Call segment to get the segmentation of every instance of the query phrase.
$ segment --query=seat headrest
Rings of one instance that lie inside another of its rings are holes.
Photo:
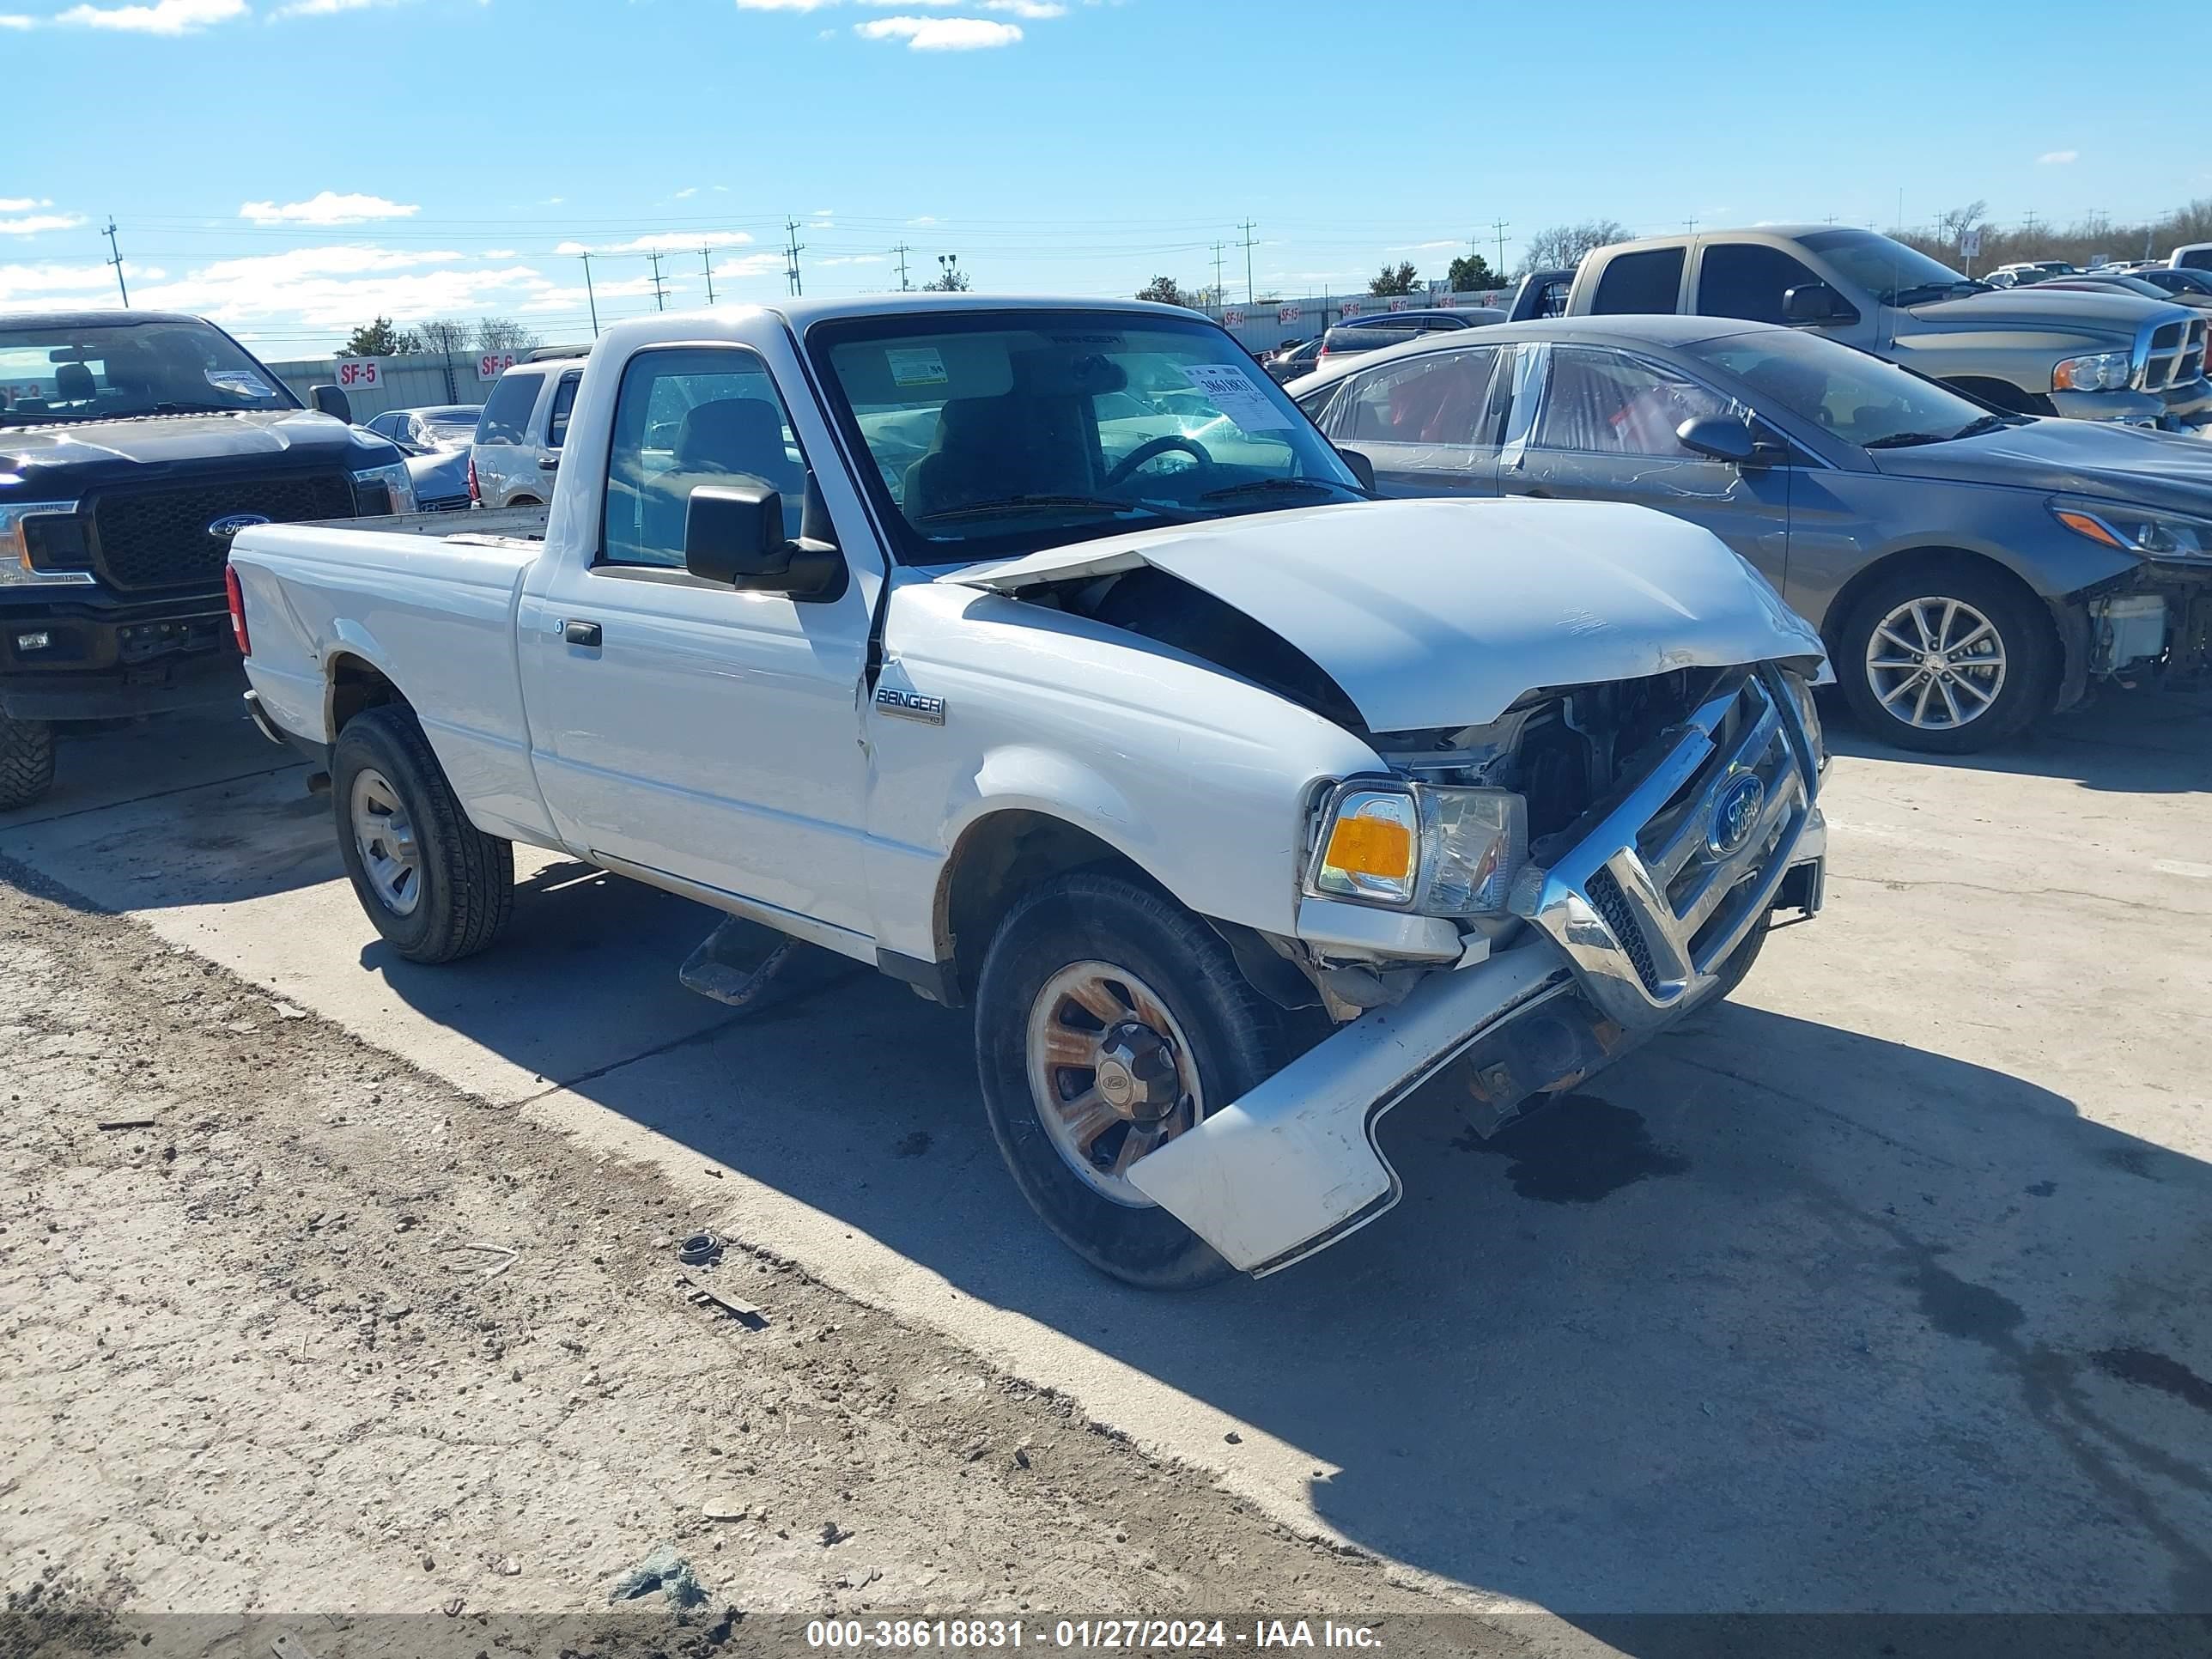
[[[757,474],[771,465],[780,472],[787,465],[781,413],[773,404],[761,398],[738,398],[714,401],[693,407],[684,416],[675,448],[675,465],[683,472],[726,471]]]
[[[63,402],[89,402],[96,398],[96,383],[91,370],[82,362],[67,362],[58,365],[55,374],[57,400]]]

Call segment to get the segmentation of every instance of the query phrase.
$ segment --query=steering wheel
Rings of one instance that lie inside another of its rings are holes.
[[[1142,465],[1168,452],[1179,449],[1190,454],[1203,466],[1213,465],[1212,458],[1207,450],[1194,440],[1179,434],[1165,434],[1141,444],[1109,470],[1103,483],[1109,487],[1120,484]]]

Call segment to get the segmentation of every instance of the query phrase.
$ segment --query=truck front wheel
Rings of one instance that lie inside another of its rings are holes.
[[[410,709],[387,704],[361,714],[345,726],[333,750],[331,782],[342,859],[364,910],[382,935],[407,961],[439,964],[475,954],[490,946],[511,914],[514,886],[512,843],[484,834],[471,824]]]
[[[1129,1166],[1249,1091],[1289,1058],[1282,1015],[1245,980],[1226,944],[1204,922],[1163,895],[1121,876],[1092,872],[1062,876],[1026,894],[1000,923],[985,959],[976,999],[978,1061],[987,1116],[1016,1184],[1046,1224],[1076,1254],[1107,1274],[1145,1289],[1194,1288],[1229,1275],[1231,1266],[1174,1217],[1146,1199],[1127,1179]]]
[[[17,720],[0,714],[0,811],[27,806],[44,797],[52,786],[54,764],[54,742],[52,724],[40,720]]]

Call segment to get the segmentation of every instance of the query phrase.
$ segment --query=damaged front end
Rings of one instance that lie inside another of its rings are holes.
[[[1532,1099],[1570,1088],[1729,988],[1774,908],[1819,909],[1826,835],[1816,800],[1824,758],[1808,684],[1792,666],[1687,670],[1529,696],[1482,728],[1370,736],[1392,775],[1340,783],[1318,812],[1297,939],[1270,941],[1304,969],[1340,1024],[1331,1036],[1240,1099],[1132,1166],[1128,1179],[1240,1268],[1263,1276],[1326,1247],[1392,1207],[1402,1188],[1375,1141],[1378,1117],[1449,1065],[1463,1061],[1478,1129],[1494,1131]],[[1363,910],[1408,925],[1389,936],[1346,921]],[[1419,845],[1404,884],[1389,884],[1400,845]]]

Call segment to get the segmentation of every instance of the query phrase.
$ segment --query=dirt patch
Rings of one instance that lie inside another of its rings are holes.
[[[56,902],[18,870],[0,888],[0,1557],[24,1604],[9,1628],[35,1652],[51,1619],[92,1641],[105,1615],[220,1614],[604,1615],[617,1582],[663,1549],[696,1580],[708,1629],[730,1611],[1294,1608],[1419,1617],[1443,1607],[1370,1558],[1292,1534],[1191,1470],[1150,1457],[1051,1395],[810,1279],[762,1239],[724,1238],[718,1262],[680,1262],[678,1250],[706,1221],[649,1170],[608,1159],[418,1071],[127,921]],[[106,1588],[91,1602],[61,1596],[56,1575]]]

